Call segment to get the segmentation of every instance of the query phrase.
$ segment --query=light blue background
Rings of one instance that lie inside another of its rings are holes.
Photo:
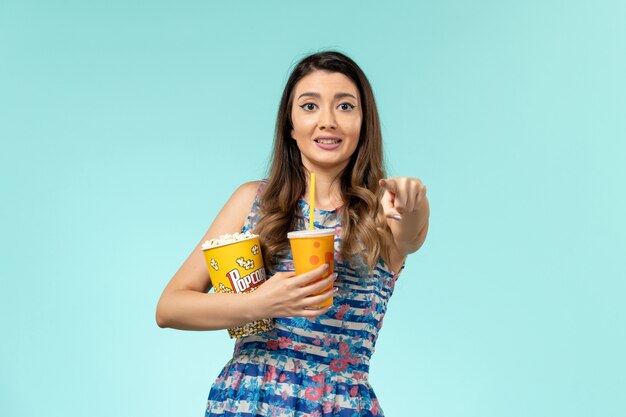
[[[0,416],[202,416],[209,387],[233,349],[226,332],[188,332],[157,329],[153,314],[160,293],[234,189],[243,182],[265,176],[278,101],[291,65],[308,53],[334,47],[351,55],[363,68],[373,84],[381,113],[389,173],[421,178],[427,186],[432,210],[430,235],[423,249],[409,259],[390,306],[371,366],[371,380],[387,416],[478,417],[626,416],[625,198],[626,163],[626,7],[624,1],[458,1],[376,2],[372,1],[262,2],[151,1],[61,2],[2,0],[0,4],[0,95],[1,273]]]

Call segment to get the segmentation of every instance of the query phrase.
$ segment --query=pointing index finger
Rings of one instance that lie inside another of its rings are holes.
[[[397,191],[397,185],[396,181],[392,178],[388,179],[381,179],[378,184],[390,192],[395,194]]]

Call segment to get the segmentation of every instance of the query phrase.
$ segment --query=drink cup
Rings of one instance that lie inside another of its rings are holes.
[[[203,251],[208,268],[211,281],[216,293],[224,293],[247,294],[257,289],[266,279],[266,274],[258,236],[248,233],[243,234],[225,235],[205,242],[202,246]],[[238,338],[267,331],[273,328],[273,319],[263,319],[227,330],[231,338]]]
[[[334,270],[334,229],[317,229],[313,230],[308,230],[289,232],[288,235],[292,252],[295,270],[296,274],[299,275],[310,271],[325,263],[329,265],[328,269],[320,279],[328,277]],[[333,298],[330,299],[313,307],[325,307],[333,304]],[[327,291],[332,288],[332,284],[320,292],[321,293]]]

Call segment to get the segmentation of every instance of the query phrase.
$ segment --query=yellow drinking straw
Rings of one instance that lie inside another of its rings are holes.
[[[309,230],[314,230],[314,219],[315,197],[315,173],[311,171],[310,176],[310,197],[309,204],[310,208],[309,223]]]

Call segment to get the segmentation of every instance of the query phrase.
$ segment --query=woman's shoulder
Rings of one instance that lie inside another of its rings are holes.
[[[242,184],[235,190],[217,215],[206,236],[215,237],[227,233],[234,233],[239,232],[246,222],[248,218],[250,211],[256,207],[256,197],[257,191],[261,184],[261,181],[253,181]]]
[[[251,205],[255,201],[262,191],[264,187],[265,181],[251,181],[242,184],[235,190],[231,198],[241,204],[247,207]]]
[[[238,195],[239,202],[241,207],[245,207],[248,209],[241,231],[244,232],[254,229],[260,212],[261,196],[263,190],[265,186],[265,181],[253,181],[242,184],[235,192],[235,195]]]
[[[260,187],[264,184],[265,181],[261,180],[256,180],[258,181],[251,181],[244,183],[239,186],[235,192],[238,193],[236,192],[242,193],[246,195],[250,195],[250,194],[254,195],[258,192]]]

